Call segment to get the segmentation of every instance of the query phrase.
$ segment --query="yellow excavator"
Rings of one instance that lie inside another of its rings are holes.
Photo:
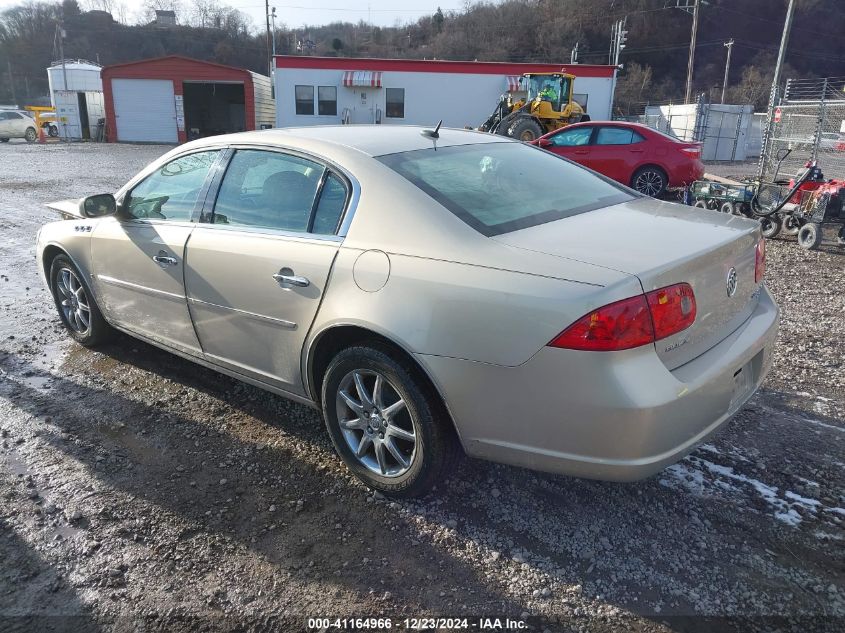
[[[510,94],[504,95],[489,118],[480,126],[479,130],[511,137],[526,141],[531,141],[547,133],[573,123],[591,120],[584,108],[573,99],[574,75],[561,73],[526,73],[519,78],[521,91],[526,91],[526,97],[514,102]]]

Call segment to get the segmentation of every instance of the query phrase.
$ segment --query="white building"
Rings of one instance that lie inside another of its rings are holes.
[[[364,123],[434,125],[442,118],[444,127],[478,127],[489,117],[503,92],[518,92],[517,76],[530,72],[566,72],[575,75],[574,91],[576,100],[586,107],[592,120],[610,120],[616,66],[569,64],[533,64],[325,57],[279,55],[275,57],[276,125],[282,127],[345,123]]]
[[[56,113],[60,137],[71,139],[90,139],[96,137],[97,121],[105,116],[104,109],[102,81],[100,76],[101,66],[84,60],[65,60],[64,67],[61,62],[55,62],[47,71],[52,106],[56,109]]]

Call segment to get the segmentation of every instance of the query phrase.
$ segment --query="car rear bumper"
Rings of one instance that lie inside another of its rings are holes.
[[[690,185],[694,182],[703,178],[705,171],[705,165],[699,160],[691,160],[670,170],[668,175],[669,181],[667,187],[672,188],[680,188]]]
[[[651,346],[614,353],[589,352],[544,348],[522,366],[506,367],[444,357],[418,356],[443,393],[468,455],[534,469],[596,479],[630,481],[649,476],[678,460],[708,438],[752,396],[769,372],[778,324],[778,309],[768,291],[762,286],[758,306],[746,322],[723,341],[695,359],[670,372],[662,363]],[[736,393],[736,373],[741,368],[749,378]]]

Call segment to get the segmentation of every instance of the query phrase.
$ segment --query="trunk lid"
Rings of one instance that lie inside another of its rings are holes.
[[[492,238],[511,246],[545,254],[569,258],[637,276],[645,292],[682,282],[690,283],[695,294],[698,315],[693,325],[676,335],[657,341],[655,347],[660,359],[671,370],[695,358],[723,340],[750,316],[757,304],[760,284],[755,283],[755,251],[759,236],[759,223],[744,218],[643,198],[636,200]],[[728,277],[732,269],[736,275],[736,287],[732,296],[728,290]]]

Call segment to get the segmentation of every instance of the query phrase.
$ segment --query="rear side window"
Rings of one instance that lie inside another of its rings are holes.
[[[181,221],[189,221],[196,205],[209,171],[219,152],[211,151],[193,153],[176,159],[160,167],[134,187],[127,197],[124,206],[128,215],[133,218]]]
[[[642,136],[630,128],[613,126],[615,127],[603,127],[598,130],[595,143],[597,145],[623,145],[639,143],[645,140]]]
[[[331,172],[327,177],[322,189],[315,213],[311,232],[321,234],[336,234],[341,216],[345,208],[347,197],[347,190],[342,180]]]
[[[424,191],[458,217],[484,235],[492,236],[538,225],[633,199],[629,191],[569,161],[526,144],[515,142],[496,142],[412,151],[382,156],[377,158]]]
[[[345,181],[320,163],[289,154],[260,150],[238,150],[231,160],[222,181],[214,207],[212,223],[232,226],[307,232],[326,235],[335,235],[348,200],[348,189]]]
[[[238,150],[231,160],[222,182],[214,208],[213,223],[293,231],[306,231],[317,191],[324,169],[322,165],[299,157],[281,153],[258,150]]]

